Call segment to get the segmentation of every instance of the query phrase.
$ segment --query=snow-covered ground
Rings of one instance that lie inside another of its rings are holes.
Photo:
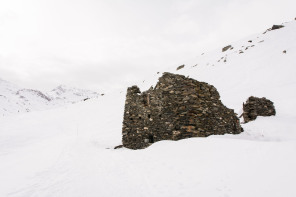
[[[60,108],[3,117],[0,122],[0,196],[22,197],[27,196],[37,197],[52,196],[68,197],[117,196],[159,196],[163,197],[186,196],[257,197],[267,196],[272,197],[296,197],[295,183],[296,173],[296,77],[296,20],[285,24],[285,28],[255,35],[231,44],[234,48],[225,52],[221,52],[222,46],[214,51],[184,62],[186,68],[176,71],[177,64],[170,68],[160,68],[151,76],[149,72],[143,72],[143,81],[133,82],[145,90],[155,84],[162,71],[167,71],[186,75],[201,81],[205,81],[215,86],[220,93],[222,102],[228,107],[234,109],[240,115],[243,102],[251,95],[260,97],[264,96],[273,101],[278,114],[273,117],[259,117],[256,121],[241,125],[246,130],[242,134],[236,135],[211,136],[207,138],[194,138],[177,141],[164,141],[155,143],[147,149],[134,151],[125,148],[114,150],[114,146],[121,144],[121,130],[124,106],[126,84],[122,82],[122,91],[111,91],[104,96]]]

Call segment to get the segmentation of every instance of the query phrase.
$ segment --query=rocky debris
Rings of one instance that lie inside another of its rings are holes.
[[[184,68],[185,67],[184,63],[183,65],[180,65],[179,68],[178,66],[176,70],[179,70]]]
[[[231,45],[227,45],[229,46],[226,46],[222,48],[222,52],[224,52],[233,47]]]
[[[239,120],[233,110],[226,107],[222,104],[219,94],[215,87],[204,82],[200,82],[184,76],[170,73],[164,73],[154,88],[152,87],[148,90],[141,93],[139,88],[135,86],[128,88],[126,98],[122,134],[122,138],[123,146],[132,149],[140,149],[148,147],[152,143],[163,140],[178,140],[193,137],[206,137],[210,135],[220,135],[228,133],[233,134],[240,134],[243,130],[240,125]]]
[[[272,101],[269,100],[264,97],[262,98],[252,96],[248,98],[248,100],[243,105],[243,113],[242,115],[244,119],[245,124],[246,123],[250,121],[254,120],[258,117],[256,116],[271,116],[276,114],[275,108]]]

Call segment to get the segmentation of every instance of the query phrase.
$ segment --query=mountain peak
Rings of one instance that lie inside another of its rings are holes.
[[[87,90],[71,87],[64,85],[60,85],[50,91],[45,93],[38,90],[23,88],[17,86],[7,81],[0,79],[0,115],[15,114],[13,113],[25,112],[48,109],[79,102],[91,98],[95,98],[99,96],[99,93]]]

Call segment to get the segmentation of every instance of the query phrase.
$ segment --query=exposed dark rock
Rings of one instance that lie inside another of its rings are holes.
[[[271,29],[272,30],[274,30],[279,29],[285,27],[282,25],[273,25]]]
[[[260,98],[251,96],[248,99],[243,105],[243,113],[242,115],[244,119],[245,124],[246,123],[250,121],[254,120],[258,117],[256,116],[271,116],[276,114],[275,108],[274,107],[273,102],[265,98],[266,97]]]
[[[252,43],[252,40],[247,41],[250,43]]]
[[[285,26],[282,25],[273,25],[272,27],[266,30],[263,34],[264,34],[270,31],[282,28]]]
[[[224,52],[233,47],[231,45],[227,45],[229,46],[226,46],[222,48],[222,52]]]
[[[284,50],[283,53],[286,53],[288,51]]]
[[[178,69],[175,70],[179,70],[185,67],[185,65],[182,65],[176,68]]]
[[[123,145],[119,145],[115,147],[113,148],[115,149],[119,149],[125,147]]]
[[[206,83],[197,81],[193,79],[180,75],[165,73],[160,77],[158,82],[155,87],[141,93],[137,86],[128,87],[126,98],[122,134],[122,138],[123,146],[132,149],[141,149],[146,147],[155,142],[163,140],[178,140],[193,137],[204,137],[215,134],[219,135],[228,133],[237,134],[243,131],[240,125],[239,120],[232,109],[229,109],[222,104],[219,94],[215,87]]]

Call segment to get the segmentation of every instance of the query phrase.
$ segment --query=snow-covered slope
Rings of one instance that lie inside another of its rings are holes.
[[[51,91],[47,93],[43,93],[40,91],[31,89],[27,89],[21,88],[11,83],[4,80],[0,79],[0,116],[9,115],[23,112],[27,112],[39,110],[49,109],[57,107],[62,106],[69,103],[75,103],[86,99],[98,97],[99,95],[98,93],[86,90],[79,89],[65,86],[59,86]]]
[[[61,85],[59,86],[47,93],[50,97],[53,100],[57,100],[58,102],[69,103],[75,103],[82,100],[92,98],[98,97],[99,95],[98,93],[87,90],[79,89],[71,87],[63,86],[65,85]]]
[[[275,197],[291,197],[296,196],[295,184],[296,172],[296,108],[295,102],[296,98],[296,66],[296,21],[284,24],[285,28],[255,35],[231,44],[234,49],[222,52],[222,46],[215,51],[201,55],[185,62],[185,68],[176,71],[178,64],[170,68],[159,68],[152,77],[149,73],[143,73],[143,80],[133,82],[145,90],[155,84],[162,71],[166,71],[184,74],[201,81],[205,81],[217,87],[223,103],[237,112],[241,113],[242,103],[250,96],[264,96],[273,101],[278,114],[273,117],[260,117],[255,121],[242,125],[246,131],[238,135],[211,136],[207,138],[194,138],[177,141],[164,141],[155,143],[147,149],[134,151],[123,148],[114,151],[113,147],[121,143],[121,131],[126,87],[122,86],[122,92],[118,91],[93,99],[63,108],[34,112],[1,118],[0,139],[0,196],[34,196],[38,197],[49,196],[77,197],[84,196],[166,196],[171,197],[183,196],[260,197],[264,196]],[[238,53],[241,49],[245,53]]]

